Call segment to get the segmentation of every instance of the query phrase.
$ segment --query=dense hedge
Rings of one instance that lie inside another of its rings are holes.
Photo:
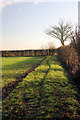
[[[79,64],[78,55],[76,51],[71,45],[66,45],[68,46],[63,46],[57,49],[58,57],[61,62],[64,66],[69,72],[72,76],[77,76],[75,75],[79,76],[78,75],[80,76],[79,71]]]

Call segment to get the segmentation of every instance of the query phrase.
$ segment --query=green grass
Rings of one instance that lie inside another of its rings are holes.
[[[26,71],[36,64],[40,62],[43,58],[44,57],[2,57],[2,85],[3,87],[7,85],[9,83],[16,80],[16,76],[17,77],[20,75],[25,73],[25,71]]]
[[[29,73],[29,75],[24,78],[22,82],[20,82],[18,86],[13,90],[5,100],[3,100],[3,117],[8,117],[13,119],[16,118],[20,118],[25,119],[32,118],[36,119],[41,118],[57,118],[74,119],[74,118],[78,119],[80,117],[80,113],[76,112],[80,110],[80,104],[76,97],[77,95],[76,87],[71,85],[69,81],[68,76],[66,72],[63,68],[58,61],[56,57],[52,56],[53,57],[48,56],[46,60],[41,63],[41,65],[36,68],[34,72]]]

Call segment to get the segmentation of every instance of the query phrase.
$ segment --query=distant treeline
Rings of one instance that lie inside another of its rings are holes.
[[[10,50],[6,51],[0,51],[2,56],[2,57],[15,56],[40,56],[49,55],[53,55],[54,53],[54,49],[45,49],[41,50],[16,50],[8,51]]]

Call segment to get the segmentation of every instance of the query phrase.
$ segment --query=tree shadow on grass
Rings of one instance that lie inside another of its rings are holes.
[[[13,109],[12,111],[11,109],[10,115],[8,117],[9,120],[12,119],[14,120],[14,118],[19,118],[21,117],[23,119],[32,118],[30,119],[36,118],[36,116],[40,117],[41,115],[45,115],[39,111],[43,111],[42,112],[44,111],[45,113],[45,109],[41,107],[44,106],[45,106],[42,102],[43,100],[45,104],[46,104],[46,100],[44,101],[45,97],[43,96],[45,96],[44,85],[44,81],[46,76],[49,71],[49,69],[48,69],[45,74],[43,78],[44,79],[42,79],[39,81],[35,80],[37,81],[28,81],[26,85],[25,83],[23,90],[24,89],[22,94],[22,98],[23,102],[22,105],[26,107],[22,110],[20,110],[18,109],[19,107],[20,109],[19,104],[14,106]],[[17,110],[17,108],[18,110],[18,112],[16,112]],[[3,118],[5,119],[4,115]]]
[[[67,67],[65,63],[62,63],[60,60],[60,63],[64,69],[67,74],[66,76],[69,80],[69,83],[73,86],[73,90],[74,89],[77,91],[76,98],[79,102],[80,100],[80,78],[75,75],[72,75],[71,72],[70,72],[68,67]],[[80,109],[79,112],[80,114]],[[65,76],[65,73],[64,74]]]
[[[67,97],[66,94],[69,95],[69,91],[68,94],[64,91],[63,89],[63,87],[65,88],[66,84],[65,86],[63,86],[61,85],[62,88],[61,90],[59,85],[56,85],[59,83],[55,83],[57,84],[51,88],[53,89],[49,88],[49,84],[47,82],[45,86],[45,83],[46,77],[49,71],[50,67],[50,65],[49,68],[46,72],[43,78],[39,81],[31,81],[26,83],[23,88],[22,99],[23,100],[22,105],[26,107],[22,107],[24,108],[22,110],[19,105],[15,105],[13,110],[12,110],[10,114],[10,118],[8,119],[11,119],[12,117],[13,120],[18,118],[26,120],[27,119],[41,119],[39,118],[44,119],[46,118],[44,117],[51,119],[49,118],[54,119],[58,119],[56,118],[65,119],[70,119],[71,114],[72,116],[72,110],[69,114],[66,106],[73,105],[67,101],[65,103],[64,100],[66,100]],[[18,112],[14,112],[18,110],[16,109],[19,108],[19,111]],[[62,90],[63,90],[63,92],[61,92]],[[65,113],[65,114],[62,113],[66,112]],[[46,87],[46,92],[45,90]],[[63,99],[63,104],[62,102]],[[47,64],[49,65],[49,63]],[[47,84],[47,88],[46,86]]]
[[[19,82],[22,82],[23,78],[25,78],[30,72],[34,71],[34,70],[37,66],[41,64],[41,62],[45,60],[46,58],[46,57],[43,59],[37,64],[30,69],[29,69],[23,74],[15,75],[14,78],[15,76],[15,81],[12,81],[5,86],[3,88],[3,94],[2,95],[4,100],[8,95],[9,93],[10,95],[10,92],[14,89],[15,89]],[[11,77],[12,77],[12,76],[11,75]]]
[[[27,59],[19,62],[17,62],[13,64],[4,66],[3,69],[4,70],[19,70],[21,67],[21,69],[25,69],[26,66],[26,69],[28,65],[29,66],[31,67],[32,64],[32,66],[36,64],[37,61],[38,63],[41,59],[41,57],[32,57],[28,58],[29,59],[25,58]],[[43,57],[42,56],[42,58],[43,58]],[[35,63],[35,61],[36,61],[36,62]]]

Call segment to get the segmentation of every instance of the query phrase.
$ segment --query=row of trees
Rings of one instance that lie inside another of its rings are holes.
[[[55,50],[49,49],[44,49],[42,50],[22,50],[8,51],[2,51],[2,56],[4,57],[7,56],[5,57],[12,56],[40,56],[49,55],[53,55],[54,51]]]

